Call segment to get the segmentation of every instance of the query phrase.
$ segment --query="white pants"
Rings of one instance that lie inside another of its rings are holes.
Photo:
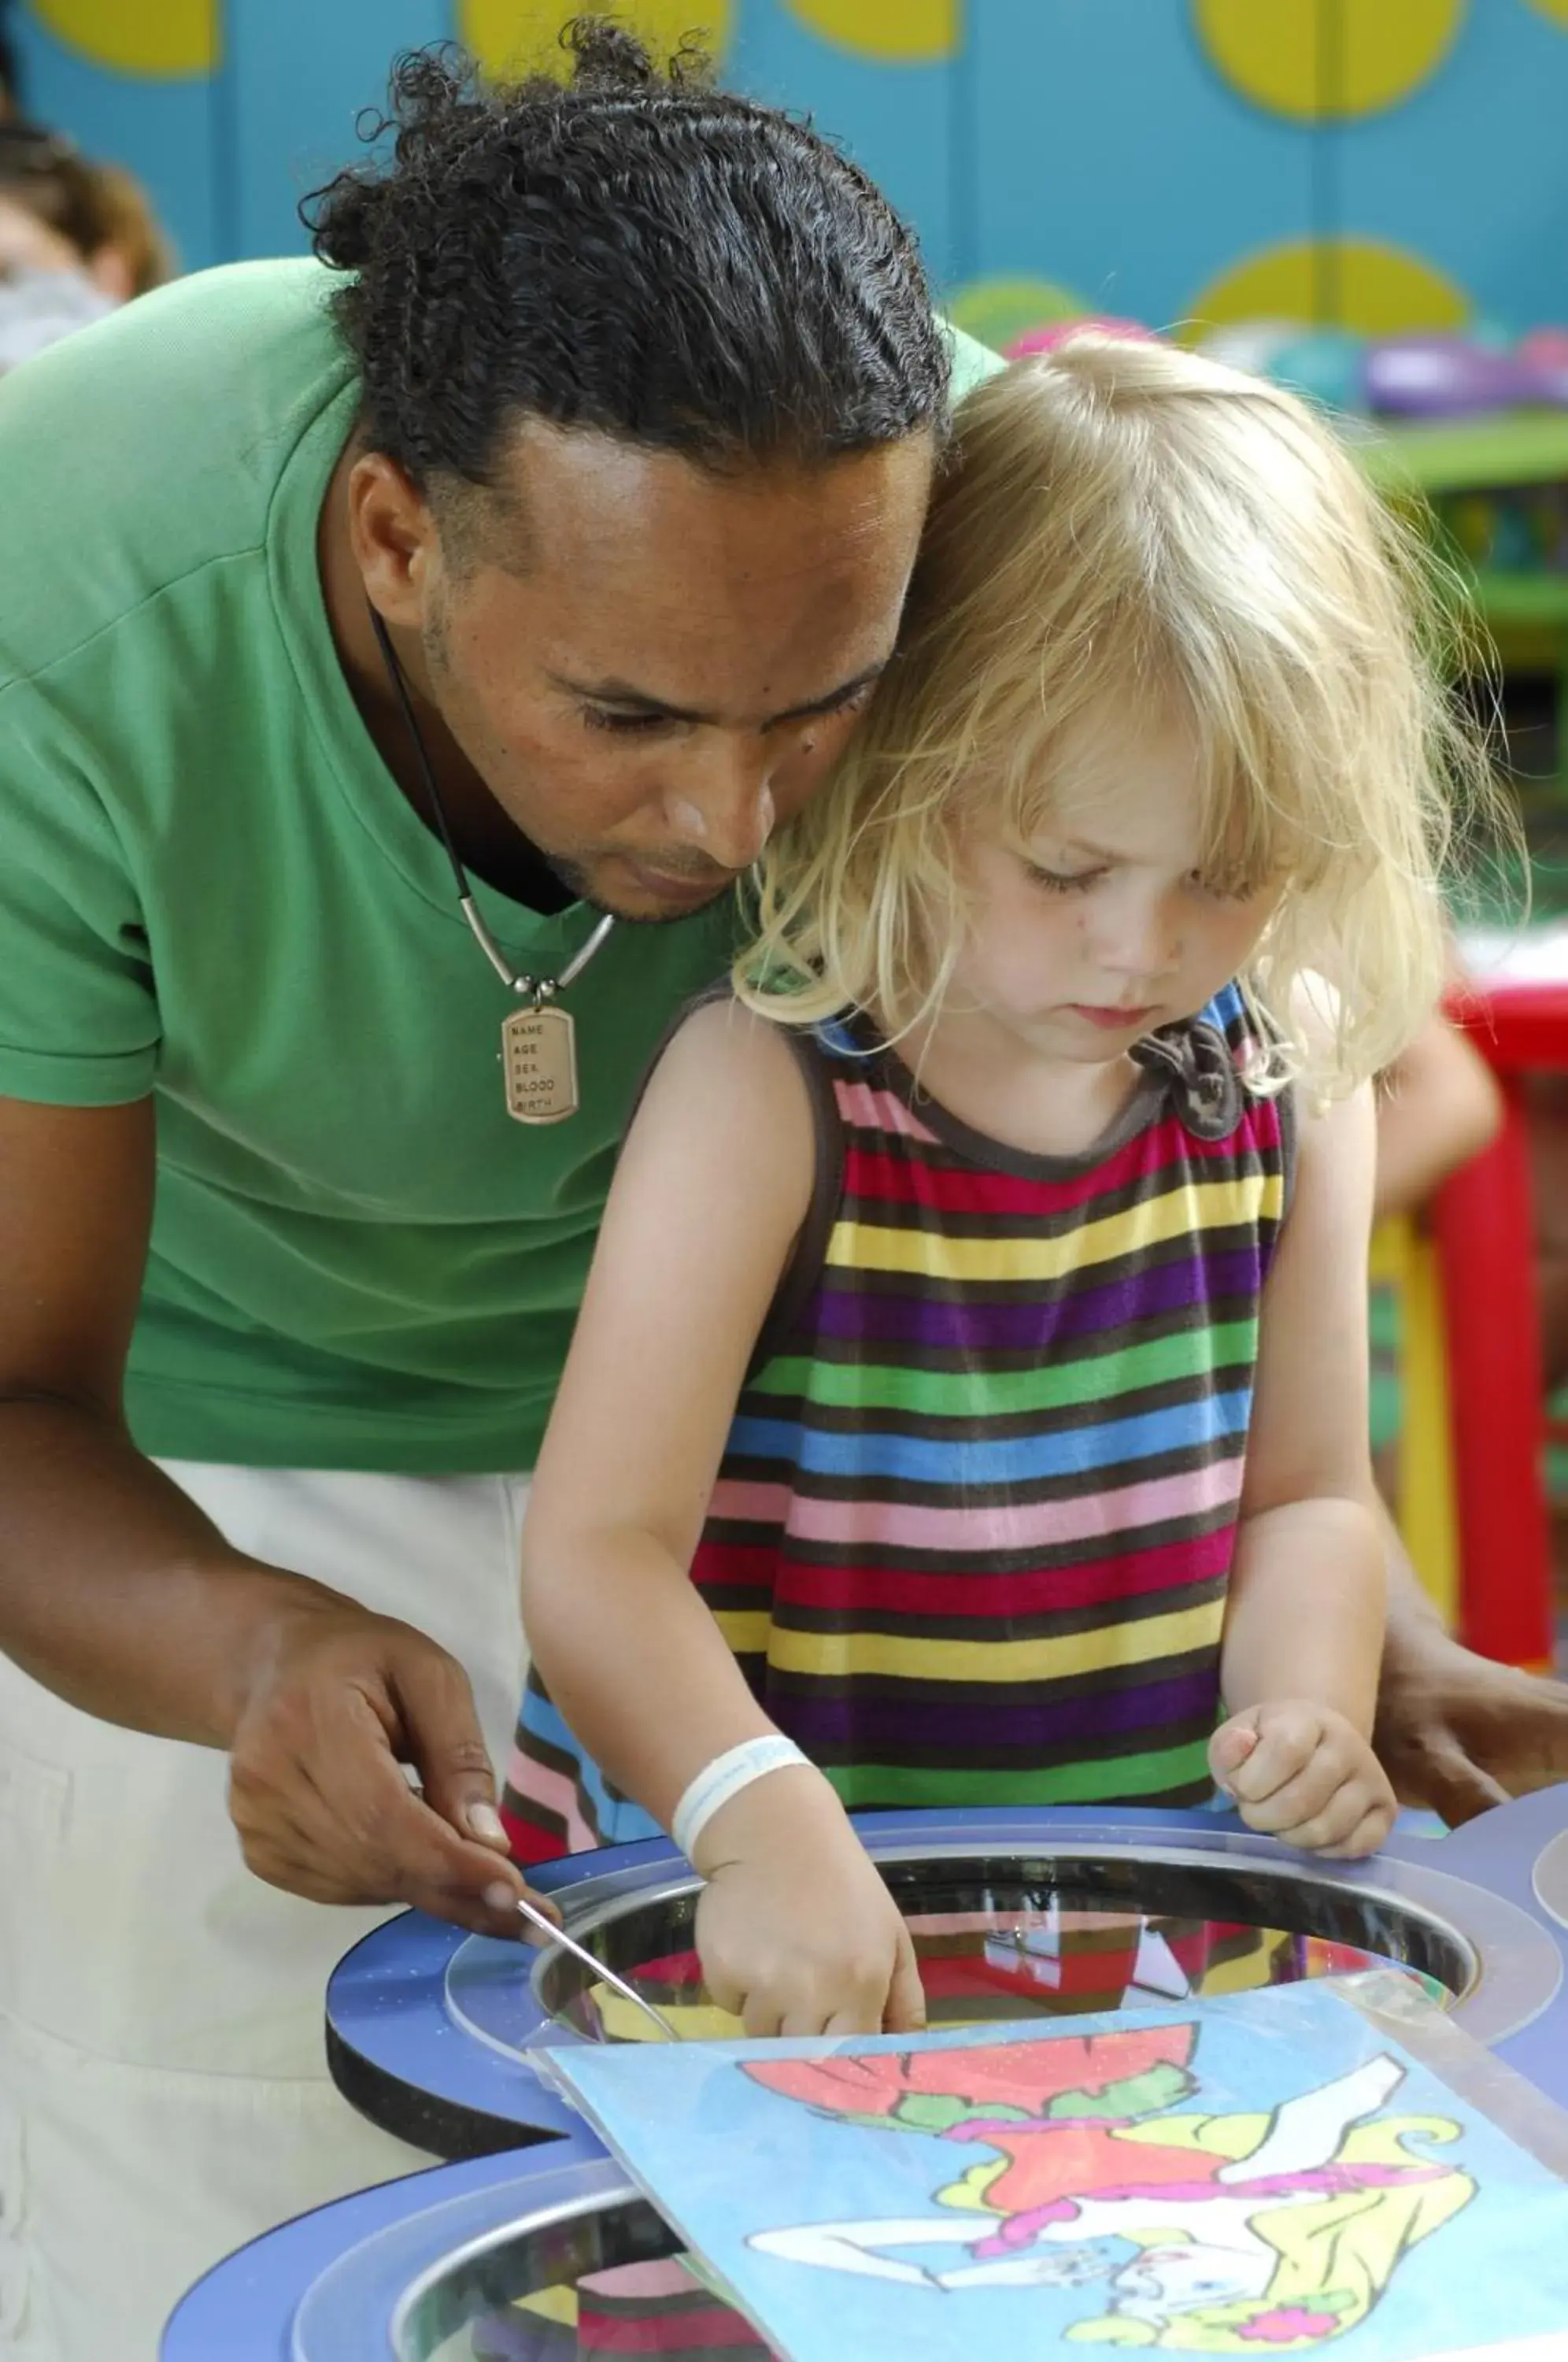
[[[155,2362],[162,2322],[192,2280],[235,2246],[297,2213],[430,2161],[359,2119],[330,2085],[324,2059],[324,1986],[342,1954],[388,1913],[323,1907],[285,1895],[248,1874],[226,1808],[226,1760],[221,1753],[117,1728],[65,1705],[0,1656],[0,2357],[14,2362]],[[503,1761],[520,1693],[519,1540],[525,1477],[419,1479],[174,1464],[168,1471],[240,1551],[308,1575],[432,1634],[469,1671],[493,1760]]]

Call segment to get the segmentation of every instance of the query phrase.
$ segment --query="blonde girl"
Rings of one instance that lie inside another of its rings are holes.
[[[726,992],[689,1015],[660,1057],[626,1142],[525,1525],[525,1612],[534,1654],[505,1810],[522,1860],[669,1827],[705,1879],[697,1937],[710,1992],[757,2035],[918,2025],[922,1993],[904,1926],[846,1819],[846,1806],[1191,1802],[1226,1785],[1252,1827],[1335,1856],[1375,1849],[1395,1808],[1369,1741],[1384,1618],[1383,1561],[1367,1468],[1364,1264],[1374,1165],[1369,1078],[1400,1054],[1435,1001],[1443,959],[1436,880],[1449,788],[1477,763],[1449,715],[1400,536],[1328,431],[1286,393],[1176,349],[1083,337],[991,379],[962,404],[895,655],[839,778],[771,843],[759,874],[759,927]]]

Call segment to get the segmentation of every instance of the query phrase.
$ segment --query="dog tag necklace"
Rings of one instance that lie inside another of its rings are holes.
[[[545,1126],[574,1116],[580,1106],[574,1019],[558,1002],[558,996],[582,973],[607,938],[614,923],[613,913],[603,913],[588,940],[554,977],[520,975],[512,968],[476,905],[470,883],[454,841],[403,673],[381,614],[370,607],[371,624],[421,771],[423,781],[454,877],[460,912],[480,947],[504,986],[526,1003],[502,1021],[501,1054],[508,1114],[521,1123]]]

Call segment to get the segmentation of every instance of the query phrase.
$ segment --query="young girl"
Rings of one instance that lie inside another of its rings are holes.
[[[1368,1743],[1383,1629],[1383,1572],[1366,1447],[1365,1262],[1374,1160],[1369,1077],[1397,1055],[1434,1003],[1443,962],[1435,874],[1452,767],[1474,767],[1426,660],[1397,535],[1331,436],[1288,394],[1174,349],[1083,337],[991,379],[962,405],[895,657],[835,785],[775,837],[762,864],[759,941],[668,1043],[628,1136],[525,1524],[524,1599],[534,1659],[505,1807],[521,1860],[670,1828],[705,1880],[697,1937],[711,1993],[757,2035],[918,2025],[921,1990],[903,1926],[845,1807],[1195,1801],[1219,1778],[1253,1828],[1342,1857],[1377,1847],[1395,1804]]]

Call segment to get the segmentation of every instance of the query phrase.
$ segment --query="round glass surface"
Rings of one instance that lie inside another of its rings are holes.
[[[689,2345],[712,2345],[712,2322],[699,2315],[721,2314],[731,2329],[723,2345],[724,2355],[767,2356],[747,2325],[706,2292],[676,2254],[674,2237],[649,2207],[639,2203],[593,2210],[541,2231],[518,2233],[491,2249],[477,2271],[472,2258],[459,2258],[428,2278],[424,2289],[405,2305],[393,2332],[397,2362],[580,2362],[584,2354],[671,2350],[669,2339],[679,2325]]]
[[[584,2354],[671,2351],[658,2323],[696,2323],[690,2345],[712,2347],[714,2312],[733,2332],[724,2352],[765,2356],[746,2325],[715,2301],[677,2259],[675,2237],[649,2206],[623,2188],[609,2199],[567,2201],[468,2239],[458,2236],[443,2259],[410,2279],[403,2262],[408,2230],[393,2226],[343,2257],[314,2284],[295,2317],[290,2351],[294,2362],[337,2362],[345,2350],[363,2351],[365,2317],[383,2318],[391,2299],[389,2356],[399,2362],[580,2362]]]
[[[746,2320],[709,2290],[682,2257],[672,2253],[661,2259],[599,2267],[502,2304],[479,2307],[435,2348],[416,2338],[397,2345],[398,2362],[578,2362],[599,2356],[714,2354],[731,2362],[769,2362],[774,2350],[761,2342]]]
[[[1467,1992],[1477,1976],[1476,1955],[1463,1936],[1431,1912],[1317,1876],[1309,1866],[1222,1866],[1188,1860],[1083,1856],[1035,1861],[1016,1858],[883,1860],[878,1865],[905,1914],[918,1954],[933,2027],[1134,2009],[1383,1967],[1402,1969],[1445,2005]],[[567,1952],[547,1948],[523,1975],[514,1948],[475,1940],[460,1948],[447,1974],[447,2004],[458,2023],[489,2045],[516,2055],[547,2039],[659,2040],[657,2027]],[[714,2004],[704,1986],[693,1940],[698,1886],[690,1879],[621,1901],[571,1926],[578,1940],[652,2003],[685,2039],[739,2039],[741,2022]]]

